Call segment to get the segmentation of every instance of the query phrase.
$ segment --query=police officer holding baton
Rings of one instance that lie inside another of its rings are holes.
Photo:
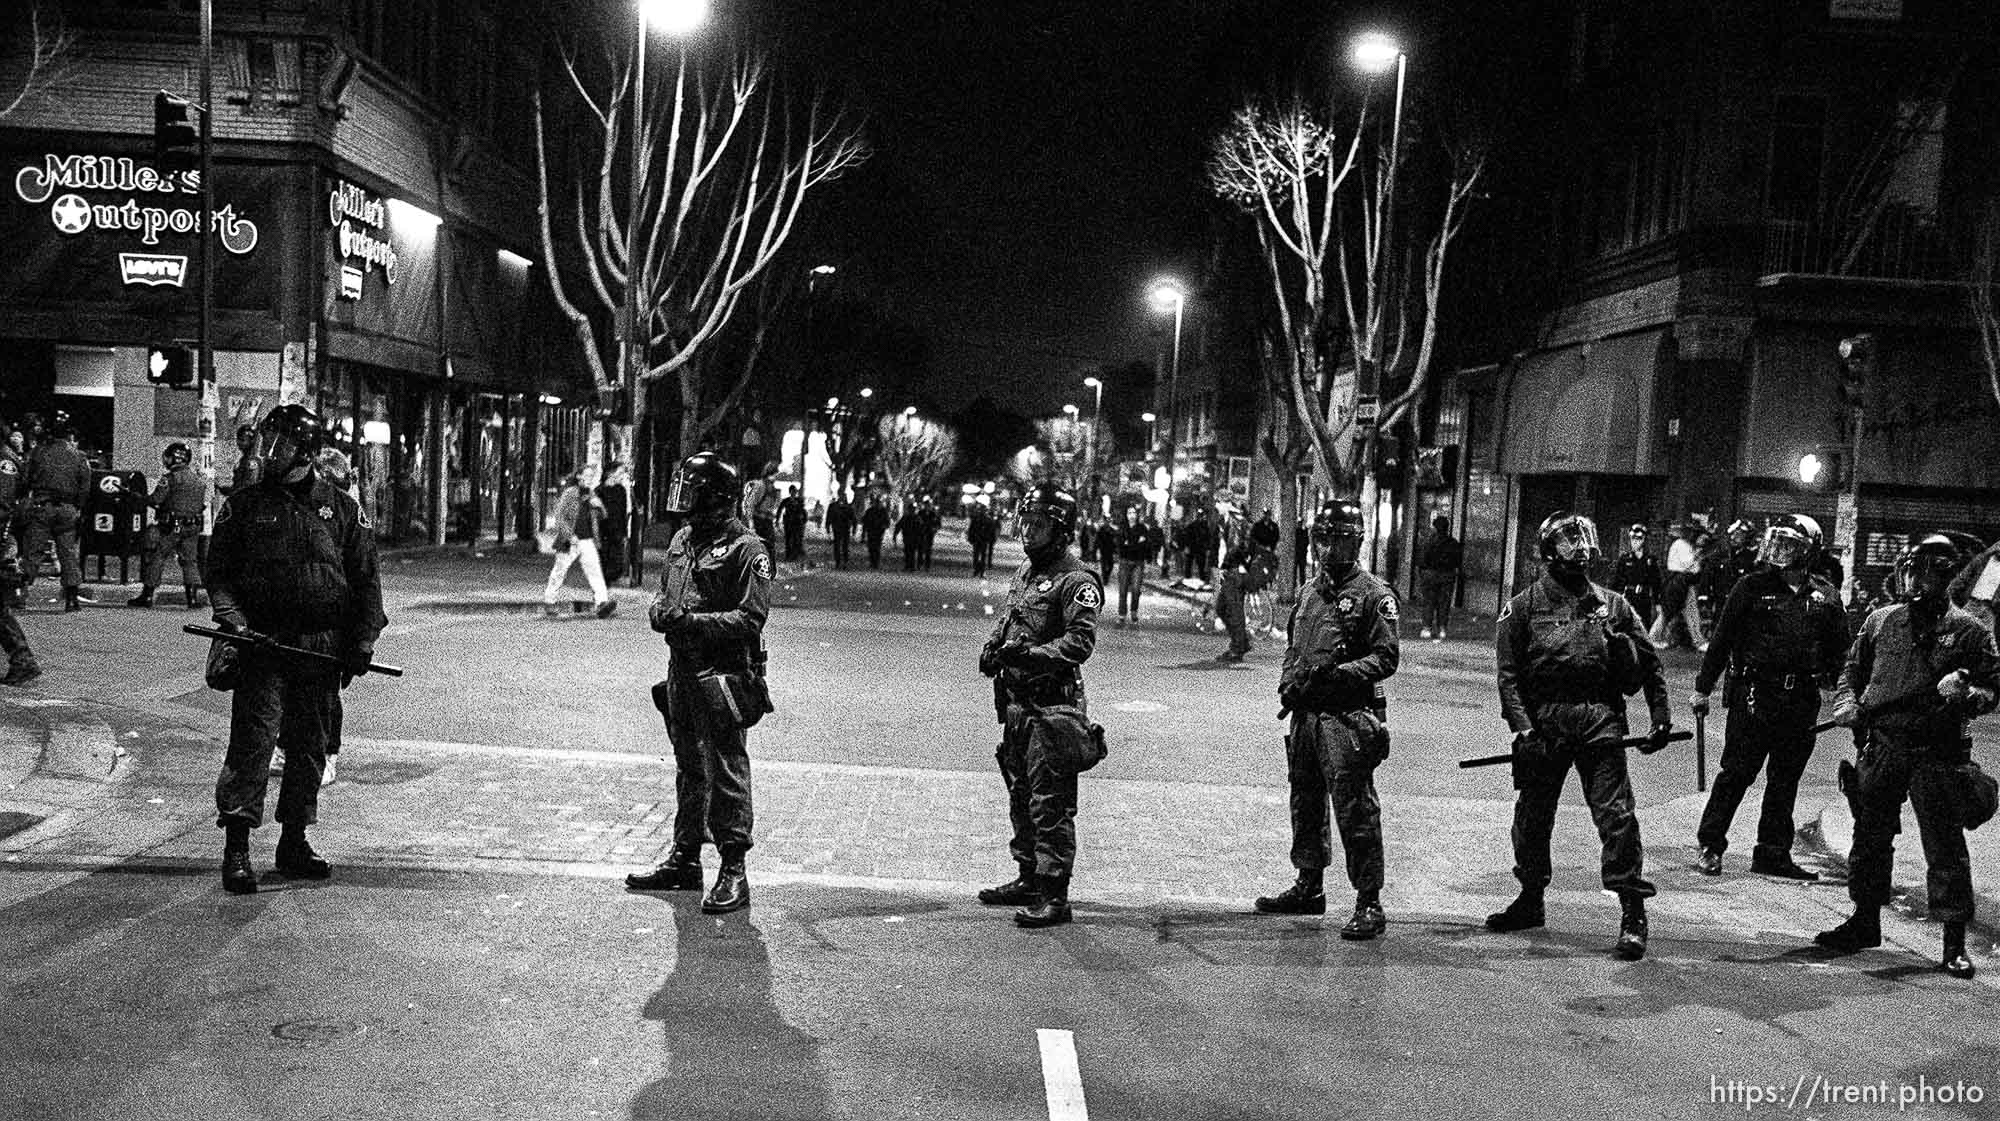
[[[199,540],[207,507],[206,487],[191,466],[192,456],[189,445],[177,441],[167,446],[162,456],[165,473],[148,497],[148,504],[156,509],[156,525],[144,563],[141,593],[126,602],[129,607],[152,607],[167,556],[177,556],[181,570],[188,610],[199,606],[201,579],[198,557]]]

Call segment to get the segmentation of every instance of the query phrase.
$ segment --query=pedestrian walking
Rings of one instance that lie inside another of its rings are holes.
[[[1106,586],[1111,583],[1122,544],[1124,527],[1107,518],[1098,523],[1093,536],[1093,546],[1100,582]]]
[[[824,516],[824,524],[832,543],[833,565],[839,569],[847,568],[850,555],[850,544],[855,522],[853,507],[844,496],[837,492],[826,508]]]
[[[1228,663],[1242,662],[1253,647],[1247,624],[1245,604],[1247,593],[1252,590],[1250,574],[1252,564],[1262,553],[1253,542],[1247,540],[1231,549],[1223,561],[1218,574],[1215,608],[1230,638],[1229,648],[1215,660]]]
[[[28,494],[27,526],[23,543],[24,561],[23,588],[31,587],[37,578],[41,555],[53,542],[59,564],[64,612],[81,611],[79,596],[82,579],[78,535],[81,506],[93,483],[93,471],[87,458],[73,445],[74,431],[60,413],[46,440],[36,445],[26,460],[25,483]]]
[[[1130,507],[1121,507],[1118,513],[1116,565],[1119,619],[1133,623],[1138,622],[1144,571],[1151,546],[1142,527],[1132,521]]]
[[[603,503],[593,492],[583,473],[572,473],[567,477],[552,520],[555,556],[544,590],[544,614],[550,618],[558,617],[557,600],[572,565],[580,565],[592,594],[595,614],[601,619],[609,617],[616,609],[616,601],[610,597],[603,575],[598,550],[599,529],[604,513]]]
[[[1975,911],[1965,829],[1975,784],[1983,780],[1970,760],[1969,719],[1993,711],[2000,692],[2000,657],[1993,634],[1975,616],[1950,602],[1948,587],[1969,556],[1953,536],[1941,532],[1922,535],[1899,556],[1895,572],[1897,590],[1907,600],[1877,609],[1867,617],[1849,651],[1835,692],[1833,720],[1855,730],[1858,751],[1850,782],[1846,763],[1841,768],[1854,816],[1848,892],[1856,908],[1851,918],[1815,937],[1818,945],[1849,954],[1881,945],[1880,909],[1890,901],[1894,845],[1905,799],[1913,808],[1927,867],[1928,915],[1944,925],[1940,969],[1952,977],[1970,979],[1976,969],[1965,948],[1965,930]]]
[[[942,516],[929,495],[920,498],[917,510],[918,553],[917,558],[918,567],[924,571],[931,571],[935,539],[941,528]]]
[[[986,505],[974,504],[970,512],[966,536],[972,550],[973,577],[984,578],[992,563],[993,553],[998,537],[999,526],[998,520]]]
[[[1275,518],[1273,511],[1267,508],[1249,528],[1250,540],[1258,547],[1269,551],[1275,556],[1282,538],[1281,530]]]
[[[1087,719],[1087,702],[1081,669],[1094,650],[1097,613],[1104,599],[1096,573],[1069,550],[1079,522],[1076,498],[1052,482],[1035,485],[1024,498],[1019,517],[1027,558],[1011,581],[1006,607],[980,654],[979,671],[993,680],[996,714],[1004,732],[996,760],[1008,793],[1013,834],[1008,848],[1019,869],[1016,879],[978,893],[981,904],[1018,907],[1012,921],[1030,929],[1071,922],[1069,891],[1076,855],[1077,776],[1074,739]]]
[[[768,613],[773,564],[759,537],[735,517],[742,491],[738,474],[713,453],[701,452],[682,460],[672,481],[664,509],[686,520],[670,542],[659,589],[649,609],[651,627],[664,637],[670,652],[667,679],[654,686],[654,701],[665,720],[676,763],[676,808],[667,858],[650,871],[628,875],[625,884],[632,890],[700,890],[702,883],[701,845],[713,842],[720,855],[720,870],[700,906],[706,914],[728,913],[751,904],[745,857],[753,846],[752,776],[745,732],[770,710],[762,635]]]
[[[1812,558],[1824,541],[1818,522],[1800,514],[1775,518],[1766,530],[1758,570],[1736,582],[1720,612],[1694,685],[1693,713],[1704,717],[1710,709],[1710,695],[1727,670],[1725,743],[1720,766],[1697,831],[1698,871],[1719,876],[1732,819],[1751,782],[1764,770],[1765,788],[1751,868],[1754,873],[1792,880],[1816,881],[1817,875],[1796,865],[1791,854],[1795,835],[1793,813],[1798,785],[1815,746],[1814,726],[1821,703],[1820,684],[1833,685],[1849,646],[1845,613],[1835,588],[1810,573]]]
[[[765,544],[767,554],[774,558],[778,555],[777,542],[777,516],[780,497],[776,481],[779,466],[775,462],[767,464],[760,478],[750,483],[742,497],[742,508],[750,519],[753,529]]]
[[[1621,900],[1621,922],[1614,955],[1626,961],[1643,958],[1649,933],[1645,902],[1656,890],[1643,876],[1643,848],[1621,741],[1628,734],[1625,696],[1643,689],[1653,724],[1646,754],[1664,748],[1672,726],[1657,656],[1624,596],[1588,581],[1589,567],[1601,557],[1595,525],[1587,517],[1560,510],[1544,519],[1537,533],[1545,574],[1509,601],[1496,622],[1497,679],[1502,714],[1513,734],[1513,779],[1517,791],[1512,836],[1519,895],[1506,909],[1486,918],[1492,931],[1516,931],[1544,926],[1544,891],[1552,876],[1550,845],[1558,802],[1569,770],[1576,770],[1602,845],[1601,883]]]
[[[7,657],[7,671],[0,679],[0,685],[26,685],[40,675],[39,666],[14,610],[16,594],[23,578],[20,554],[16,539],[10,529],[20,497],[23,474],[21,458],[12,446],[17,434],[6,422],[0,420],[0,653]]]
[[[1292,719],[1285,742],[1292,828],[1291,860],[1298,877],[1285,891],[1254,901],[1259,913],[1325,914],[1324,872],[1332,860],[1328,805],[1341,838],[1349,881],[1356,894],[1353,912],[1340,931],[1345,940],[1368,940],[1383,934],[1387,925],[1379,898],[1385,876],[1379,802],[1372,773],[1390,754],[1384,683],[1399,666],[1398,605],[1389,587],[1357,564],[1366,522],[1361,506],[1351,501],[1328,501],[1316,512],[1312,538],[1319,565],[1317,580],[1302,592],[1287,624],[1288,643],[1279,682],[1280,716]]]
[[[1463,560],[1463,546],[1450,532],[1450,520],[1443,516],[1433,518],[1432,531],[1418,554],[1418,584],[1424,613],[1419,637],[1442,643],[1448,636],[1449,619]]]
[[[900,549],[904,571],[911,572],[917,571],[922,529],[919,515],[915,504],[908,504],[896,522],[895,529],[896,538]]]
[[[890,524],[889,514],[879,497],[871,496],[861,518],[862,533],[867,552],[870,569],[880,570],[883,542]]]
[[[142,591],[127,601],[127,606],[152,608],[167,556],[177,557],[183,582],[187,610],[200,607],[199,541],[205,520],[208,500],[206,487],[191,466],[192,454],[188,445],[177,441],[168,445],[162,455],[164,473],[146,500],[155,512],[155,522],[142,567]]]
[[[320,419],[301,405],[274,408],[260,427],[266,463],[260,482],[230,496],[217,516],[207,558],[207,575],[216,626],[258,641],[239,651],[240,678],[234,686],[229,744],[216,787],[217,825],[225,830],[222,883],[230,893],[254,893],[258,885],[248,857],[248,833],[262,824],[272,753],[282,733],[287,750],[275,817],[282,826],[274,866],[290,878],[324,879],[332,868],[311,846],[304,831],[317,821],[318,800],[337,692],[368,669],[384,617],[372,525],[355,500],[318,477],[312,456],[326,441]],[[275,644],[337,657],[337,668],[283,654]]]
[[[1681,645],[1693,649],[1705,640],[1695,594],[1695,586],[1700,577],[1702,565],[1702,550],[1708,537],[1703,527],[1691,520],[1678,527],[1678,535],[1668,548],[1660,613],[1649,631],[1649,639],[1659,650]]]
[[[800,562],[804,560],[804,535],[808,517],[807,508],[797,486],[787,487],[786,496],[778,503],[778,514],[784,540],[784,559],[789,562]]]
[[[1645,525],[1635,523],[1627,530],[1625,548],[1614,569],[1612,583],[1627,599],[1649,630],[1653,627],[1664,586],[1664,574],[1658,560],[1647,552],[1648,531]]]
[[[1149,509],[1145,515],[1141,529],[1146,545],[1147,562],[1160,564],[1162,578],[1166,578],[1168,561],[1166,554],[1167,541],[1165,532],[1157,518]]]
[[[594,490],[604,510],[599,523],[600,541],[599,556],[607,585],[615,584],[627,577],[630,511],[628,492],[630,472],[622,461],[613,460],[608,465],[602,481]]]

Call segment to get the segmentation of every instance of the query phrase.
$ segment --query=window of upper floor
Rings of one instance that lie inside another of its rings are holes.
[[[1566,226],[1567,256],[1579,263],[1656,242],[1686,227],[1689,210],[1689,147],[1687,127],[1677,118],[1664,116],[1631,136],[1596,147],[1593,162],[1574,181]]]

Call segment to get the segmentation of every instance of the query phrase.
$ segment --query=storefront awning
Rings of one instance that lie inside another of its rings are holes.
[[[1504,426],[1501,433],[1500,470],[1514,474],[1572,473],[1645,475],[1661,473],[1655,391],[1661,366],[1667,359],[1667,331],[1655,330],[1530,355],[1516,363],[1507,382]]]

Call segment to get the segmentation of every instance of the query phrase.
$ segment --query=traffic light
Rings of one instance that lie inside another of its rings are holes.
[[[1862,333],[1842,339],[1837,348],[1842,363],[1841,389],[1844,405],[1850,409],[1863,407],[1868,387],[1875,379],[1878,367],[1875,335],[1871,333]]]
[[[1797,466],[1797,476],[1802,487],[1809,491],[1832,492],[1844,489],[1847,482],[1844,448],[1836,445],[1821,444],[1800,456]]]
[[[200,136],[195,114],[200,111],[189,101],[162,90],[156,93],[154,125],[154,162],[164,169],[193,169],[199,165]]]
[[[597,388],[595,402],[591,410],[593,419],[621,424],[631,423],[629,398],[623,386],[607,386]]]
[[[194,352],[190,347],[175,344],[154,346],[149,349],[147,377],[149,382],[171,388],[195,388],[197,373]]]

